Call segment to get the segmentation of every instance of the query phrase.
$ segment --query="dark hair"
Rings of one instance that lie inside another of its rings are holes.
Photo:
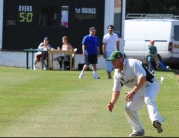
[[[110,26],[114,31],[114,26],[112,25],[108,25],[107,30]]]

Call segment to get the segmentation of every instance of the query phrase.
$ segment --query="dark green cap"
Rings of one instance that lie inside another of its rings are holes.
[[[119,51],[115,51],[113,52],[112,52],[110,56],[107,60],[107,61],[111,61],[116,59],[117,58],[124,58],[123,54]]]

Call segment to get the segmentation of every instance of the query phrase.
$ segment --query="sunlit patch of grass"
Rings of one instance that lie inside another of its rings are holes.
[[[59,137],[78,137],[82,136],[91,137],[127,137],[132,131],[126,119],[124,108],[125,104],[124,97],[125,96],[124,92],[131,90],[125,87],[123,88],[119,99],[114,108],[113,113],[106,111],[106,106],[111,98],[113,82],[112,80],[107,79],[107,75],[105,70],[98,70],[98,74],[102,78],[98,80],[93,79],[91,71],[87,71],[83,79],[78,79],[79,71],[46,71],[38,70],[36,71],[17,68],[0,67],[0,102],[1,100],[0,109],[0,136],[14,136],[21,137],[25,136],[32,137],[30,136]],[[179,98],[178,79],[172,71],[168,72],[156,71],[155,75],[159,82],[161,76],[165,78],[161,85],[160,91],[156,99],[156,103],[161,115],[165,118],[165,122],[162,123],[164,129],[164,133],[158,134],[152,126],[151,122],[148,117],[145,105],[139,112],[140,119],[145,129],[146,136],[151,136],[172,137],[179,136],[179,132],[178,130],[179,126],[178,122],[179,106],[178,102]]]

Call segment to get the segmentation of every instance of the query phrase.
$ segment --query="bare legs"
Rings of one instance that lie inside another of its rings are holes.
[[[94,79],[99,79],[101,78],[97,75],[96,70],[96,64],[92,64],[92,68],[93,74]],[[88,68],[90,66],[85,64],[83,67],[83,68],[79,76],[79,79],[82,79],[84,75],[84,73]]]

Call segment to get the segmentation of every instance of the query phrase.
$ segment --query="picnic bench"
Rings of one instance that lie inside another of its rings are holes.
[[[42,66],[42,70],[44,70],[43,66],[44,67],[43,63],[44,64],[43,60],[44,62],[44,53],[48,51],[47,50],[43,50],[30,48],[31,49],[25,49],[22,51],[26,52],[26,68],[28,71],[28,63],[29,57],[29,53],[32,53],[32,62],[31,60],[32,64],[31,69],[35,68],[34,67],[34,52],[42,52],[42,56],[41,60]],[[47,61],[47,67],[48,65],[48,60]],[[48,57],[46,58],[48,59]]]

